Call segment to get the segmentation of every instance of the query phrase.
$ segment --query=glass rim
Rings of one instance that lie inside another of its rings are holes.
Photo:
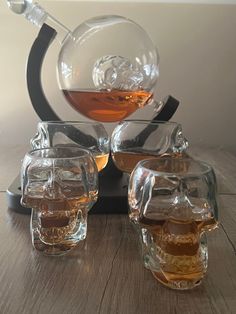
[[[43,159],[54,160],[61,160],[68,159],[70,160],[82,158],[86,156],[87,155],[93,158],[93,156],[89,150],[76,146],[69,145],[67,146],[62,146],[39,148],[28,151],[25,156],[31,159],[39,160]],[[83,154],[70,156],[60,157],[53,156],[53,157],[48,156],[46,157],[38,155],[35,154],[38,152],[48,151],[59,150],[57,149],[64,151],[67,149],[78,151]]]
[[[140,124],[156,124],[156,125],[160,124],[163,125],[161,124],[173,125],[177,125],[181,126],[181,124],[177,122],[173,121],[156,120],[142,119],[126,119],[119,122],[120,125],[126,122],[131,122],[135,124],[135,123]]]
[[[148,171],[152,171],[155,174],[159,176],[165,175],[170,176],[174,176],[179,177],[177,176],[186,177],[201,176],[209,173],[214,172],[213,167],[209,164],[204,161],[200,160],[196,160],[191,158],[183,157],[178,157],[174,158],[170,156],[165,156],[167,157],[159,157],[148,159],[142,160],[136,165],[134,170],[136,170],[140,166]],[[187,162],[193,163],[199,166],[199,169],[194,171],[185,172],[181,171],[172,172],[159,170],[155,170],[150,167],[147,166],[147,164],[156,161],[154,160],[163,161],[172,160],[176,161]],[[202,167],[203,169],[200,168]]]
[[[38,122],[38,125],[44,124],[48,124],[63,125],[63,124],[65,125],[69,124],[74,125],[79,124],[77,125],[82,124],[80,125],[84,124],[95,125],[100,125],[104,127],[102,123],[97,121],[84,121],[68,120],[62,121],[63,120],[59,121],[42,121]]]

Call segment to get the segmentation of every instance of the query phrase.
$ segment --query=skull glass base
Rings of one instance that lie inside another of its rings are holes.
[[[76,246],[80,241],[85,239],[87,231],[87,213],[96,201],[98,193],[98,176],[97,167],[94,159],[89,151],[73,146],[68,146],[64,147],[58,147],[39,149],[34,150],[25,155],[22,167],[22,197],[21,201],[22,205],[32,208],[31,219],[31,230],[32,242],[35,249],[48,255],[60,255],[64,254]]]
[[[149,269],[157,280],[170,288],[182,290],[192,289],[200,284],[207,271],[208,253],[206,233],[216,228],[217,224],[216,181],[213,169],[205,163],[188,158],[179,158],[163,157],[139,162],[133,171],[130,178],[129,189],[130,220],[134,224],[139,235],[142,251],[142,256],[145,267]]]
[[[56,206],[58,202],[52,201],[54,202],[47,202],[44,206],[44,210],[32,209],[30,230],[31,230],[32,243],[35,248],[36,249],[48,255],[62,255],[72,249],[77,245],[79,241],[86,239],[87,227],[87,214],[78,209],[68,202],[59,202],[68,207],[62,212],[61,210],[57,210],[52,213],[48,213],[45,209],[50,207],[51,205]]]
[[[142,238],[140,239],[144,266],[151,271],[155,278],[163,284],[173,289],[177,289],[184,290],[194,288],[200,284],[207,270],[208,260],[207,238],[204,233],[199,241],[197,224],[193,221],[183,222],[172,220],[168,220],[154,227],[146,225],[147,229],[142,228],[141,232]]]

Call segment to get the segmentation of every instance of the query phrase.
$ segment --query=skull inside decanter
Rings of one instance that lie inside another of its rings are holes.
[[[91,119],[103,122],[113,122],[120,121],[127,117],[138,109],[143,107],[152,101],[153,95],[153,90],[156,84],[159,73],[158,68],[159,57],[156,48],[148,35],[141,26],[126,18],[114,15],[95,17],[88,20],[79,25],[74,31],[70,31],[46,12],[36,3],[32,3],[32,0],[25,1],[9,0],[8,5],[15,13],[22,14],[33,23],[40,27],[45,23],[51,25],[57,32],[56,38],[61,42],[61,48],[58,59],[57,74],[60,88],[69,104],[77,111],[83,115]]]

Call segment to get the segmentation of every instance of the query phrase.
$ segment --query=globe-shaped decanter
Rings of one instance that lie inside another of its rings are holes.
[[[143,28],[134,22],[126,18],[119,16],[102,16],[90,19],[79,25],[65,40],[60,51],[58,61],[58,76],[60,88],[71,106],[83,115],[91,119],[103,122],[114,122],[122,120],[140,108],[151,102],[155,85],[159,74],[158,67],[159,58],[157,50],[150,38]]]

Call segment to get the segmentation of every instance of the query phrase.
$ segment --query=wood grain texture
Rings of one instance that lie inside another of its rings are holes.
[[[100,313],[142,314],[167,313],[205,313],[235,313],[236,305],[236,261],[235,252],[231,244],[236,242],[234,221],[236,215],[230,210],[232,205],[236,203],[236,196],[221,196],[221,217],[224,230],[220,228],[209,236],[209,268],[208,273],[201,286],[191,291],[181,292],[168,289],[159,284],[142,265],[138,248],[137,235],[130,224],[126,215],[89,215],[88,237],[80,246],[68,255],[63,257],[45,257],[34,251],[31,245],[29,230],[29,216],[20,215],[7,209],[4,193],[0,193],[0,263],[1,267],[0,278],[0,314],[29,313],[83,313],[87,314]]]
[[[225,233],[228,238],[229,242],[230,242],[235,253],[236,255],[236,195],[220,195],[219,198],[219,221],[220,219],[222,229]]]

